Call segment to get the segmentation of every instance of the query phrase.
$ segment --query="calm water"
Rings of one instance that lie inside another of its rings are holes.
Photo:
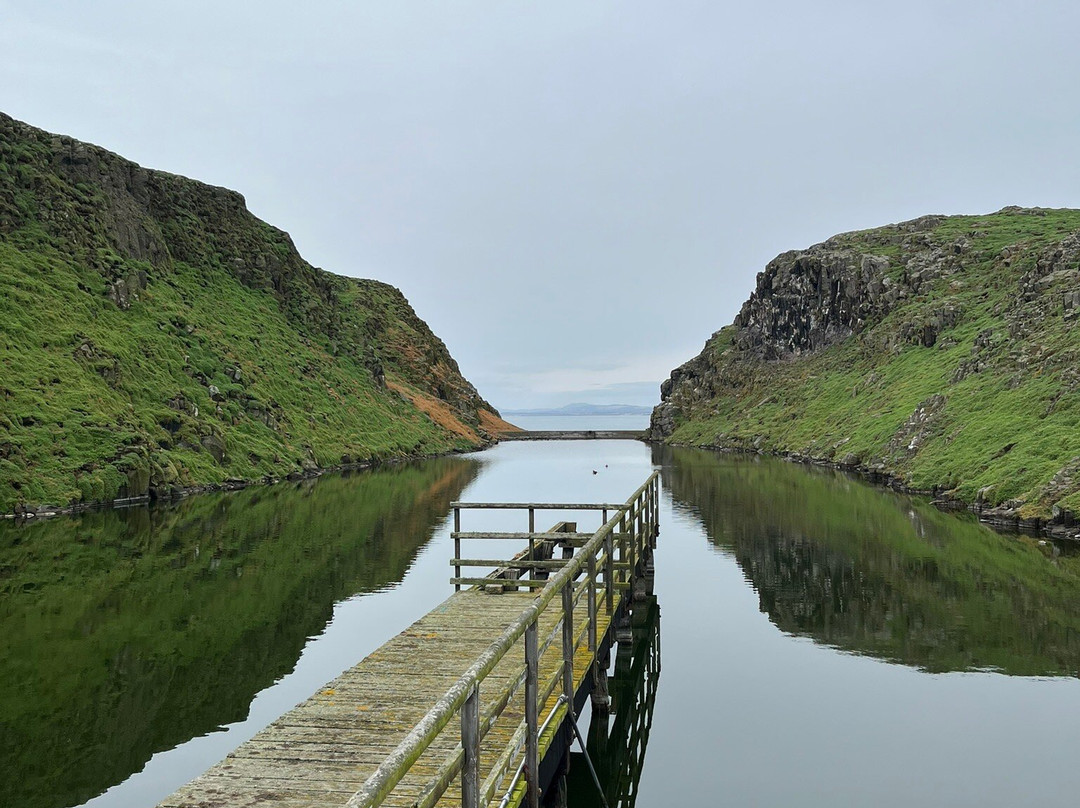
[[[637,783],[637,805],[893,805],[1000,806],[1062,804],[1080,792],[1080,721],[1080,559],[1032,539],[997,535],[972,522],[839,475],[775,462],[688,451],[655,450],[634,442],[507,443],[488,452],[343,477],[192,499],[171,507],[97,513],[20,528],[0,524],[0,773],[0,806],[150,806],[449,595],[448,505],[453,499],[624,500],[656,465],[662,467],[664,496],[653,609],[642,610],[641,648],[654,650],[662,636],[661,675],[631,661],[613,663],[617,704],[641,703],[637,714],[613,716],[614,733],[647,740],[641,771],[607,774]],[[524,529],[510,515],[471,512],[463,529]],[[594,805],[591,782],[575,778],[572,805]],[[581,514],[581,528],[592,528],[598,516]]]

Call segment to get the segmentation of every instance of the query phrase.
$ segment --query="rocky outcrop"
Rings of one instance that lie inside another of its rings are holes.
[[[757,278],[756,288],[735,319],[734,346],[743,351],[765,360],[790,359],[832,346],[884,317],[906,299],[925,292],[938,279],[960,270],[960,257],[971,244],[965,239],[958,239],[949,244],[938,244],[928,235],[944,218],[929,216],[878,231],[864,241],[856,241],[854,234],[840,236],[804,250],[785,252],[770,262]],[[941,315],[936,322],[914,324],[908,336],[931,344],[942,327]]]
[[[860,255],[849,249],[832,250],[823,246],[803,252],[788,252],[774,259],[758,277],[757,288],[736,317],[734,323],[737,329],[735,344],[739,349],[768,360],[793,358],[834,344],[862,329],[866,322],[891,310],[906,291],[888,275],[889,263],[885,256]]]
[[[986,512],[1020,520],[1065,522],[1080,504],[1080,480],[1068,473],[1080,449],[1074,393],[1080,388],[1080,334],[1073,325],[1080,309],[1080,211],[1008,208],[991,215],[964,217],[930,216],[873,230],[843,234],[806,249],[781,253],[758,275],[754,291],[729,326],[713,334],[699,355],[674,370],[661,387],[661,403],[653,412],[649,433],[652,439],[748,451],[766,451],[860,469],[917,490],[934,490]]]

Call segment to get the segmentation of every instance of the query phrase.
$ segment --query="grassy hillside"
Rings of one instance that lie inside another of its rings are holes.
[[[0,513],[37,505],[66,505],[298,473],[354,462],[477,447],[501,421],[464,378],[443,343],[419,319],[398,290],[378,282],[339,277],[310,266],[298,255],[287,234],[251,216],[240,194],[138,166],[100,148],[46,133],[0,114]]]
[[[653,434],[675,443],[787,453],[895,476],[912,488],[937,490],[1009,517],[1068,521],[1080,505],[1080,336],[1076,327],[1080,306],[1080,211],[1007,209],[985,216],[931,217],[878,229],[841,235],[807,250],[781,255],[759,276],[757,289],[734,324],[715,333],[700,356],[673,372],[653,421]]]

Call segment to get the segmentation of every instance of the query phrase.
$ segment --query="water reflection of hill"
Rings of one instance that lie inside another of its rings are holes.
[[[988,668],[1015,675],[1077,675],[1080,665],[1080,559],[1028,538],[998,535],[966,516],[944,514],[920,500],[883,491],[843,475],[767,459],[725,456],[695,450],[656,450],[664,468],[664,482],[676,500],[698,513],[712,542],[733,554],[758,595],[762,609],[780,629],[849,651],[876,656],[936,672]]]
[[[253,695],[293,668],[308,637],[322,632],[337,600],[399,582],[436,524],[479,469],[475,460],[448,458],[302,484],[254,488],[228,495],[198,497],[164,508],[97,512],[22,528],[0,524],[0,772],[0,805],[50,806],[78,804],[138,770],[152,754],[245,717]]]

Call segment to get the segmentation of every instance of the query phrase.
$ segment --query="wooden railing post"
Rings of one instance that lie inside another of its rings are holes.
[[[590,555],[587,564],[587,573],[588,577],[587,586],[588,632],[588,646],[590,654],[590,659],[595,660],[597,649],[597,611],[596,588],[596,555]]]
[[[658,503],[655,491],[651,485],[649,489],[650,509],[649,539],[650,547],[655,548],[655,540],[658,532],[657,528],[658,522]]]
[[[535,554],[535,544],[534,539],[531,534],[535,533],[535,508],[531,507],[528,510],[528,519],[529,523],[528,528],[530,535],[528,540],[529,550],[529,558],[534,560]],[[529,579],[535,579],[536,575],[535,570],[529,570]]]
[[[650,515],[650,543],[654,540],[657,531],[655,530],[658,520],[658,505],[655,487],[650,485],[649,489]]]
[[[651,486],[643,493],[645,509],[644,510],[645,515],[643,527],[648,542],[651,546],[651,526],[653,523],[653,504]]]
[[[525,805],[529,808],[539,808],[539,769],[538,726],[538,644],[536,619],[534,618],[524,632],[526,665],[525,698],[526,738],[524,768],[527,788]]]
[[[634,510],[634,552],[637,553],[637,560],[639,564],[645,553],[645,495],[637,502],[637,506]]]
[[[614,544],[610,531],[605,537],[604,541],[605,555],[605,573],[604,571],[606,611],[609,616],[614,612]]]
[[[566,583],[562,591],[563,622],[562,627],[563,677],[563,691],[568,701],[570,717],[573,721],[573,709],[575,692],[573,667],[575,653],[573,623],[574,604],[573,599],[573,578]]]
[[[480,717],[478,685],[475,685],[461,709],[461,740],[464,756],[461,776],[462,808],[479,808],[480,794],[479,760],[480,754]]]
[[[619,561],[621,566],[625,566],[628,560],[628,543],[627,539],[626,514],[625,511],[619,522]],[[629,574],[628,570],[623,569],[620,578],[620,583],[626,583]]]
[[[460,533],[461,527],[461,509],[458,507],[454,507],[454,530],[455,534]],[[455,553],[454,558],[459,560],[462,556],[461,551],[461,541],[459,537],[455,535],[454,542]],[[461,578],[461,565],[455,565],[455,578]],[[458,582],[455,586],[455,591],[460,591],[461,586]]]
[[[653,515],[651,533],[651,539],[654,549],[656,545],[656,540],[659,530],[659,478],[655,478],[650,488],[650,493],[653,510]]]

